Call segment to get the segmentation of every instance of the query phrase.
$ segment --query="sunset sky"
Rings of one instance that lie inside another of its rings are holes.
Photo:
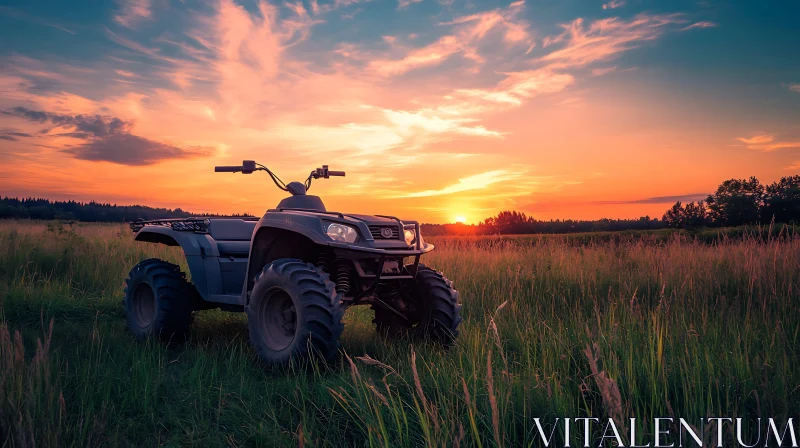
[[[0,196],[28,196],[182,208],[195,212],[260,214],[286,196],[263,174],[214,173],[213,165],[234,165],[250,158],[268,166],[285,181],[301,180],[322,163],[347,172],[347,177],[315,181],[310,193],[321,195],[329,210],[389,214],[431,222],[453,222],[459,215],[474,223],[505,209],[519,210],[541,219],[659,216],[676,200],[700,200],[725,179],[755,176],[767,183],[800,171],[800,3],[793,1],[747,1],[535,0],[508,2],[468,0],[307,0],[293,1],[220,0],[4,1],[0,16]]]

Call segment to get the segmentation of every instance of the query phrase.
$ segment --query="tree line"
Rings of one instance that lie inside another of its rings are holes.
[[[60,201],[53,201],[41,198],[17,198],[5,197],[0,200],[0,219],[25,219],[77,221],[92,222],[130,222],[140,219],[147,220],[169,218],[183,218],[200,215],[191,213],[180,208],[173,209],[148,207],[139,205],[121,206],[114,204],[94,202]],[[221,216],[214,214],[205,214],[201,216]],[[240,214],[234,216],[250,216],[252,215]]]
[[[453,235],[472,235],[523,234],[546,233],[552,234],[561,233],[579,233],[609,231],[638,230],[652,230],[666,227],[665,223],[656,218],[645,216],[634,219],[618,219],[576,220],[571,219],[539,220],[522,212],[512,211],[502,211],[498,215],[486,219],[478,224],[469,225],[463,224],[422,224],[422,234],[430,236]]]
[[[666,228],[687,228],[733,226],[771,222],[793,224],[800,224],[800,175],[793,175],[765,186],[755,178],[726,180],[703,201],[685,203],[677,202],[659,219],[646,216],[634,219],[564,220],[538,220],[519,211],[504,211],[475,225],[455,224],[422,224],[423,235],[447,235],[529,234],[534,233],[578,233],[603,231],[648,230]],[[141,219],[182,218],[199,215],[179,209],[156,208],[136,205],[122,206],[96,202],[54,201],[38,198],[15,198],[5,197],[0,200],[0,218],[54,220],[76,220],[90,222],[129,222]],[[222,216],[214,214],[205,214],[201,216]],[[233,216],[252,216],[244,213]]]
[[[678,201],[663,215],[662,220],[668,227],[679,228],[732,226],[739,226],[748,224],[787,223],[795,224],[800,223],[800,174],[782,178],[778,181],[765,186],[756,178],[727,180],[720,184],[715,192],[709,195],[706,200],[684,204]]]
[[[453,224],[423,225],[423,235],[478,235],[552,233],[577,233],[606,231],[645,230],[667,228],[732,227],[750,224],[766,224],[770,222],[792,224],[800,224],[800,174],[783,178],[767,186],[762,185],[756,178],[727,180],[720,184],[715,192],[702,201],[683,204],[678,200],[660,219],[647,216],[634,219],[564,220],[539,220],[516,211],[504,211],[475,225]]]

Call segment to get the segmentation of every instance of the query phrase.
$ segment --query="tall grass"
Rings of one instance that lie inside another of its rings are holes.
[[[0,443],[16,446],[146,446],[520,446],[540,443],[534,417],[550,423],[557,417],[612,417],[624,425],[637,417],[637,439],[650,440],[652,418],[674,416],[697,422],[707,416],[784,419],[800,413],[800,238],[791,233],[755,237],[723,238],[710,242],[679,234],[658,242],[642,238],[573,242],[551,237],[523,244],[505,239],[441,239],[425,262],[451,277],[462,294],[464,319],[458,344],[449,351],[401,341],[388,343],[375,336],[369,310],[348,310],[341,358],[329,366],[297,365],[282,370],[264,370],[248,345],[245,316],[217,311],[198,312],[190,342],[176,348],[133,341],[126,330],[121,305],[122,282],[129,269],[142,258],[158,257],[186,265],[176,248],[134,242],[126,227],[111,225],[77,225],[0,221],[0,374]],[[573,430],[574,447],[583,435]]]

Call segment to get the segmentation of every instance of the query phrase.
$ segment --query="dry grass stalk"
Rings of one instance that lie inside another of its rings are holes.
[[[302,423],[300,423],[297,428],[298,446],[299,448],[303,448],[305,444],[304,441],[304,436],[302,427]]]
[[[459,432],[457,436],[454,441],[454,447],[459,448],[460,448],[462,442],[465,436],[463,425],[459,422]]]
[[[489,395],[490,406],[492,411],[492,420],[494,436],[497,446],[502,446],[501,440],[498,408],[495,395],[491,361],[492,355],[492,351],[490,348],[487,358],[487,384]]]
[[[13,340],[6,324],[0,324],[0,406],[0,433],[5,441],[14,446],[28,447],[41,446],[59,446],[66,412],[66,404],[58,385],[54,384],[51,366],[52,362],[49,351],[52,339],[54,322],[52,318],[43,339],[37,339],[37,350],[30,362],[26,362],[24,343],[20,332],[15,330]]]
[[[623,436],[628,433],[625,423],[622,398],[616,381],[610,378],[606,370],[600,371],[597,365],[599,354],[599,348],[595,342],[594,350],[598,355],[594,354],[591,347],[587,346],[584,352],[586,356],[596,384],[601,394],[604,406],[608,415],[612,418],[620,429]]]
[[[412,370],[415,387],[424,409],[427,414],[434,424],[435,431],[438,435],[440,429],[437,415],[431,404],[427,400],[422,387],[416,364],[416,352],[412,349]]]
[[[511,381],[507,358],[503,349],[502,343],[495,320],[498,314],[509,302],[508,299],[498,306],[491,318],[488,327],[487,332],[492,334],[495,345],[498,349],[504,365],[503,375],[507,381]]]
[[[463,377],[461,379],[466,403],[469,409],[473,408],[472,407],[471,397],[467,386],[465,381]]]
[[[389,403],[385,396],[377,389],[372,381],[373,380],[368,380],[366,383],[367,388],[372,391],[375,396],[386,406],[388,407]]]
[[[356,357],[356,359],[366,364],[371,366],[375,366],[380,368],[391,373],[397,374],[397,371],[392,367],[380,361],[373,358],[368,355],[364,355],[366,356]]]
[[[347,360],[350,365],[351,371],[351,377],[353,384],[357,384],[359,379],[361,378],[360,374],[356,366],[348,355],[345,355],[345,356]]]

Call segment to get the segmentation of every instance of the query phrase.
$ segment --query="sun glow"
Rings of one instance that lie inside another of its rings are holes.
[[[458,223],[466,223],[466,218],[463,216],[456,216],[455,218],[455,222]]]

